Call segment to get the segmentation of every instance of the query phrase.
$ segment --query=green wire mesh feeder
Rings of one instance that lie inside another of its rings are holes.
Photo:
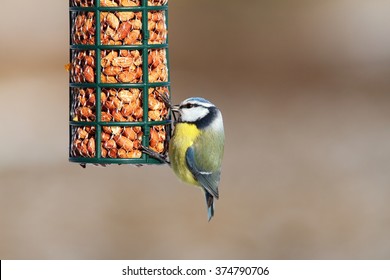
[[[161,162],[149,156],[141,151],[141,146],[147,147],[165,156],[170,134],[171,116],[163,97],[170,98],[170,87],[167,27],[168,13],[168,0],[70,0],[70,62],[69,66],[70,80],[69,88],[70,136],[69,160],[84,165],[88,163],[97,164],[160,164]]]

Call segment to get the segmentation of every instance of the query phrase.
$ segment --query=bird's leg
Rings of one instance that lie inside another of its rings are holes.
[[[166,155],[162,155],[162,154],[156,152],[150,148],[143,146],[141,146],[141,150],[146,154],[153,158],[154,158],[160,161],[169,165],[171,165],[170,164],[169,160],[168,160]]]

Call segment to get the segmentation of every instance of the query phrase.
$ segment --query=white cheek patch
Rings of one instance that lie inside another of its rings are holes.
[[[192,108],[182,108],[181,111],[181,120],[184,122],[194,122],[206,116],[209,112],[210,111],[206,108],[202,107],[194,107]]]
[[[216,131],[222,131],[224,130],[222,114],[219,111],[216,118],[214,118],[214,119],[210,125],[211,128]]]

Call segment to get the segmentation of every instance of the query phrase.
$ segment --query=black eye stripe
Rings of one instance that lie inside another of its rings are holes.
[[[187,104],[181,106],[181,108],[190,108],[197,107],[200,105],[196,104],[187,103]]]

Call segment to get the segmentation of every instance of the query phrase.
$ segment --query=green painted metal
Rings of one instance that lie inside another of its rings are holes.
[[[166,44],[149,44],[148,19],[148,11],[164,11],[167,30],[169,30],[168,21],[168,4],[160,6],[148,6],[148,0],[141,0],[141,7],[100,7],[100,0],[94,0],[94,7],[69,7],[69,14],[70,32],[69,36],[70,46],[70,62],[72,59],[72,50],[90,50],[95,51],[96,58],[95,83],[69,83],[69,161],[82,164],[100,164],[104,165],[109,164],[161,164],[161,162],[143,153],[141,158],[122,159],[118,158],[105,158],[101,157],[101,132],[103,126],[138,126],[142,127],[143,133],[142,145],[149,146],[149,131],[152,126],[165,125],[167,133],[167,141],[169,141],[171,127],[171,113],[168,114],[168,119],[161,121],[148,121],[148,96],[149,88],[166,87],[170,90],[170,69],[168,45],[169,35],[167,35]],[[101,112],[101,92],[103,88],[139,88],[143,90],[143,121],[135,122],[104,122],[100,120]],[[100,26],[100,12],[125,12],[127,11],[142,12],[142,44],[138,45],[101,45]],[[101,50],[138,50],[142,51],[143,63],[143,81],[140,83],[101,83],[101,67],[99,67],[101,60]],[[94,88],[96,95],[96,119],[93,121],[73,121],[71,117],[72,103],[72,88]],[[80,45],[72,44],[72,12],[94,12],[95,18],[95,44],[89,45]],[[96,145],[96,150],[95,157],[77,157],[71,156],[72,129],[85,126],[96,127],[95,137]],[[149,83],[148,78],[148,50],[153,49],[165,49],[167,62],[168,74],[168,82],[163,82]]]

